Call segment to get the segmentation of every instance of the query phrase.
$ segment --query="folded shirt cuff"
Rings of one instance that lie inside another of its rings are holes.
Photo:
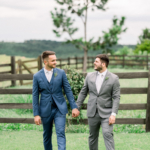
[[[116,116],[116,113],[112,112],[111,115]]]

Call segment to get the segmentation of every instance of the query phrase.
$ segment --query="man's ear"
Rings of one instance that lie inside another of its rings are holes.
[[[47,60],[45,58],[43,61],[44,64],[47,64]]]

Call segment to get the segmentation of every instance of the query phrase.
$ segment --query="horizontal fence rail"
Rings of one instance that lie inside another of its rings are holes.
[[[1,67],[11,66],[11,64],[0,64],[0,68]]]
[[[119,78],[120,79],[129,79],[144,78],[148,78],[148,72],[137,72],[139,73],[135,72],[129,72],[125,73],[113,73],[116,74]],[[6,79],[7,80],[13,80],[11,79],[16,80],[33,80],[33,74],[16,74],[10,75],[12,74],[6,74],[5,76],[0,74],[0,79],[2,80]],[[86,73],[80,73],[83,74],[85,76],[88,74]]]
[[[0,103],[0,109],[33,109],[32,107],[32,103]],[[119,106],[119,110],[142,110],[147,108],[147,104],[143,104],[144,103],[140,104],[120,104]],[[83,104],[82,107],[83,110],[86,110],[87,108],[87,104]]]
[[[34,119],[32,118],[0,118],[0,123],[21,123],[34,124]],[[146,119],[132,118],[116,118],[116,120],[115,124],[144,124],[146,123]],[[67,119],[70,120],[69,122],[75,125],[78,125],[80,121],[81,124],[86,124],[87,126],[88,122],[88,119],[83,119],[78,122],[77,120],[73,119]]]
[[[147,103],[145,104],[120,104],[119,106],[119,110],[146,110],[146,118],[117,118],[116,120],[116,124],[146,124],[146,131],[149,132],[150,130],[150,93],[150,71],[148,72],[138,72],[118,73],[114,73],[121,79],[131,79],[148,78],[148,87],[146,88],[121,88],[121,94],[147,94]],[[32,103],[0,103],[0,109],[32,109]],[[0,75],[0,79],[3,80],[33,80],[33,74],[19,74],[21,75],[14,74],[12,75],[7,74],[3,75]],[[33,124],[34,123],[34,119],[32,118],[0,118],[0,123],[29,123]],[[14,89],[0,89],[0,94],[32,94],[32,89],[16,89],[12,88]],[[88,124],[88,120],[86,119],[84,119],[79,121],[81,123]],[[78,124],[78,121],[74,119],[73,119],[69,121],[73,123],[71,124]],[[87,104],[83,104],[82,107],[83,111],[87,109]],[[83,75],[85,76],[88,74],[84,73]]]
[[[121,94],[147,94],[148,90],[148,88],[121,88]],[[0,94],[32,94],[32,89],[0,89]]]

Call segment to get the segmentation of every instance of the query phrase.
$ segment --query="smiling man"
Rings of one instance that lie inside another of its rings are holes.
[[[106,148],[108,150],[113,150],[115,149],[113,136],[113,125],[115,122],[115,117],[118,111],[119,104],[120,100],[120,87],[119,80],[118,76],[114,74],[109,72],[107,69],[109,63],[109,59],[107,55],[103,54],[99,54],[101,55],[97,55],[94,64],[94,68],[97,72],[92,72],[87,74],[84,85],[78,97],[77,104],[78,108],[80,109],[88,93],[89,93],[89,98],[87,106],[87,110],[88,122],[90,131],[89,140],[89,149],[92,150],[98,150],[98,141],[100,125],[102,128],[102,130]]]
[[[42,119],[43,131],[43,139],[44,149],[47,150],[52,150],[52,134],[53,122],[54,120],[57,137],[58,150],[66,150],[65,128],[66,119],[66,115],[68,112],[66,101],[63,95],[62,88],[64,89],[66,95],[72,109],[72,115],[73,117],[77,117],[80,113],[77,108],[71,88],[69,84],[65,73],[64,70],[63,70],[56,68],[56,63],[57,65],[55,52],[51,51],[47,51],[43,52],[42,57],[44,64],[44,68],[39,71],[34,75],[33,80],[33,111],[35,124],[40,125]],[[41,92],[40,103],[39,102],[39,95]]]

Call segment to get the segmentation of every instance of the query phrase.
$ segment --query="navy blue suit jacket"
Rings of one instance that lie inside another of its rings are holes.
[[[33,79],[33,89],[32,93],[33,99],[33,115],[36,116],[38,115],[42,117],[48,117],[51,113],[51,109],[52,97],[55,102],[59,110],[62,114],[67,114],[68,112],[66,101],[63,95],[62,88],[64,89],[66,95],[68,100],[71,107],[71,109],[77,108],[71,88],[69,84],[65,73],[64,70],[56,68],[53,69],[53,73],[54,77],[53,84],[52,92],[50,91],[49,86],[47,79],[45,75],[44,68],[34,74]],[[40,103],[39,100],[39,94],[41,94],[40,99]]]

